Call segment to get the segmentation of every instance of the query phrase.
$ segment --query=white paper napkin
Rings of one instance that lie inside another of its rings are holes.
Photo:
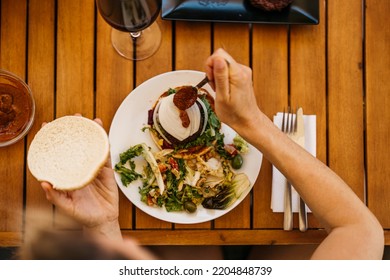
[[[284,193],[285,189],[286,181],[285,177],[281,174],[279,170],[273,166],[272,179],[271,208],[273,212],[284,212]],[[316,156],[316,115],[303,115],[305,131],[305,149],[309,152],[314,156]],[[292,192],[292,208],[293,212],[298,213],[299,196],[293,187]],[[281,128],[282,120],[283,113],[277,113],[274,117],[274,124],[280,128]],[[308,212],[311,212],[309,208],[306,207]]]

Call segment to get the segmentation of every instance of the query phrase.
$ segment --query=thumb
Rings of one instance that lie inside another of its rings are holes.
[[[225,59],[222,57],[216,56],[214,59],[213,72],[215,87],[217,94],[218,95],[223,98],[228,98],[230,90],[229,83],[229,69]]]
[[[65,193],[63,192],[58,191],[54,189],[53,189],[52,185],[46,182],[41,182],[41,186],[45,193],[47,200],[54,204],[54,205],[62,207],[66,207],[68,198],[67,198]]]

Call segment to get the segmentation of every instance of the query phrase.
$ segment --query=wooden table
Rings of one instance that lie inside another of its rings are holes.
[[[78,112],[89,118],[97,116],[103,119],[107,132],[115,112],[122,101],[137,85],[158,74],[178,69],[204,70],[204,61],[216,48],[223,47],[239,61],[252,67],[258,106],[270,117],[288,105],[303,106],[306,113],[317,115],[317,157],[340,175],[376,215],[385,229],[386,244],[390,244],[390,153],[390,27],[388,20],[390,1],[376,0],[320,0],[320,24],[315,26],[296,26],[278,25],[177,22],[158,20],[163,32],[162,46],[151,59],[135,63],[119,56],[112,47],[110,41],[110,28],[97,13],[94,0],[1,0],[1,22],[0,67],[15,73],[27,81],[33,92],[36,103],[36,121],[26,139],[6,148],[0,148],[0,246],[18,246],[23,240],[24,224],[39,210],[55,214],[39,185],[26,168],[26,152],[33,137],[42,123],[61,116]],[[120,203],[120,222],[124,235],[134,236],[143,244],[205,244],[224,245],[247,244],[301,244],[318,243],[326,236],[313,216],[309,215],[310,228],[305,234],[298,231],[286,232],[282,230],[283,215],[273,213],[270,209],[271,181],[271,164],[264,159],[259,176],[250,195],[236,208],[226,215],[213,221],[194,225],[172,224],[155,219],[138,210],[121,194]],[[297,216],[294,221],[297,228]]]

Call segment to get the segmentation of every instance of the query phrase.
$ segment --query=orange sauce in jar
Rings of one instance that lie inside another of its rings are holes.
[[[32,110],[33,106],[31,98],[29,94],[25,88],[21,86],[8,84],[0,84],[0,142],[8,141],[13,139],[23,132],[26,127],[30,121],[33,113]]]

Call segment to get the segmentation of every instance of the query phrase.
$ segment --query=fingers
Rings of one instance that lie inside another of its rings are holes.
[[[110,169],[112,169],[111,158],[110,154],[109,154],[106,162],[104,166]]]
[[[99,124],[99,125],[103,127],[103,123],[101,119],[99,118],[95,118],[94,121]]]
[[[214,80],[214,58],[217,57],[221,57],[225,59],[228,64],[234,59],[222,49],[217,49],[206,61],[206,73],[208,77],[210,82],[213,82]]]
[[[99,125],[103,127],[103,123],[101,119],[99,118],[95,118],[94,121],[99,124]],[[73,115],[78,116],[82,116],[82,114],[80,113],[76,113]]]
[[[218,94],[218,97],[220,97],[224,99],[228,99],[229,97],[230,92],[229,77],[229,67],[224,58],[219,56],[216,56],[213,60],[213,71],[215,90]]]
[[[51,184],[47,182],[41,182],[41,186],[44,191],[46,195],[46,199],[52,203],[57,206],[60,206],[65,203],[63,201],[64,199],[64,193],[56,190],[54,189],[53,188]]]
[[[234,58],[223,49],[221,48],[218,49],[214,52],[212,56],[219,56],[224,58],[228,64],[230,64],[235,63],[235,62]]]
[[[55,191],[50,183],[46,182],[41,182],[41,186],[44,191],[46,195],[46,197],[50,202],[54,202]]]
[[[220,97],[226,99],[230,98],[230,90],[232,85],[236,85],[241,83],[242,76],[247,74],[247,72],[244,65],[237,63],[227,52],[222,49],[218,49],[207,59],[206,64],[206,72],[211,84],[213,88],[218,94]]]
[[[103,123],[101,119],[99,118],[95,118],[94,121],[99,124],[99,125],[103,127]],[[80,113],[75,113],[74,116],[82,116],[82,114]],[[41,125],[41,127],[45,126],[47,123],[48,122],[43,122]]]
[[[230,66],[234,59],[226,52],[222,49],[218,49],[207,59],[206,64],[206,73],[209,79],[209,83],[217,94],[217,99],[229,99],[230,89],[230,83],[229,76]]]
[[[53,203],[53,189],[51,184],[47,182],[41,182],[41,186],[44,191],[46,195],[47,200]]]

